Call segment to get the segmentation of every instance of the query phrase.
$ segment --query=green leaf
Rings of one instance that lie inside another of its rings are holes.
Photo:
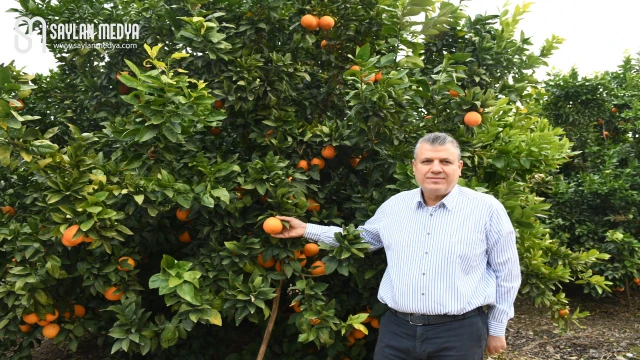
[[[221,315],[217,310],[212,309],[210,310],[212,314],[210,318],[208,319],[209,321],[210,322],[215,325],[222,326],[222,322]]]
[[[195,305],[200,305],[200,302],[196,299],[194,285],[189,282],[183,282],[182,284],[178,285],[177,290],[178,295],[179,295],[184,299]]]
[[[157,126],[147,126],[143,127],[137,137],[137,141],[144,142],[154,137],[158,133],[159,129]]]
[[[419,58],[415,56],[407,56],[398,62],[399,67],[404,68],[422,68],[425,66],[422,60]]]
[[[141,206],[144,200],[144,194],[139,194],[141,195],[133,195],[135,201]]]
[[[174,287],[184,282],[184,279],[178,278],[174,276],[171,276],[169,279],[168,284],[170,287]]]
[[[367,42],[363,47],[359,48],[357,48],[356,55],[356,59],[358,60],[365,61],[369,60],[370,56],[370,46]]]
[[[92,227],[95,222],[95,219],[92,218],[84,222],[80,225],[80,227],[82,230],[83,231],[87,231]]]

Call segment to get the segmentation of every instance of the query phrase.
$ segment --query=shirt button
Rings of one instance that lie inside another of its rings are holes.
[[[424,293],[421,294],[424,296]]]
[[[427,273],[422,273],[422,275],[425,275]]]
[[[425,250],[425,254],[428,254],[427,250],[426,252]]]
[[[433,216],[433,214],[430,214],[430,216]]]
[[[430,232],[428,232],[427,235],[430,235]]]

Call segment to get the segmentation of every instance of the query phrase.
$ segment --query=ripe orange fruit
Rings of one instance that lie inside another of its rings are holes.
[[[20,111],[24,109],[24,103],[22,99],[17,99],[19,100],[10,100],[9,105],[10,103],[10,107],[14,108],[16,111]]]
[[[224,103],[223,100],[216,100],[214,103],[214,108],[219,109],[223,108],[224,107]]]
[[[481,123],[482,119],[481,115],[477,112],[473,111],[469,111],[464,117],[464,123],[469,126],[471,127],[475,127],[479,125]]]
[[[325,264],[322,261],[318,260],[311,265],[311,268],[318,267],[316,268],[311,270],[311,274],[314,275],[322,275],[326,274]]]
[[[307,211],[311,212],[316,211],[320,211],[320,204],[314,200],[313,199],[309,199],[309,205],[307,209]]]
[[[120,75],[127,75],[130,73],[126,71],[122,71],[124,72],[120,72],[116,74],[116,80],[119,82],[121,82],[120,77]]]
[[[301,307],[300,309],[300,304],[297,302],[292,305],[292,306],[295,312],[299,313],[302,312]]]
[[[69,320],[71,317],[71,313],[69,311],[65,311],[67,312],[63,313],[63,317],[67,320]]]
[[[74,315],[78,317],[82,317],[86,314],[86,310],[84,306],[77,304],[75,304],[74,307]]]
[[[281,272],[282,272],[282,268],[281,261],[277,261],[275,265],[275,267],[276,271]]]
[[[131,266],[131,269],[123,267],[119,265],[118,264],[117,269],[123,271],[127,272],[135,268],[136,263],[135,260],[130,257],[126,256],[125,256],[118,258],[118,263],[119,263],[124,260]]]
[[[303,249],[303,252],[306,257],[311,257],[316,256],[319,252],[320,250],[318,245],[314,243],[309,243],[305,245]]]
[[[6,215],[11,216],[15,215],[16,213],[15,209],[11,206],[6,206],[1,208],[2,209],[2,213]]]
[[[558,312],[561,317],[565,317],[568,316],[569,312],[567,309],[560,309],[562,310],[558,310],[560,311]]]
[[[321,43],[321,48],[325,48],[325,46],[329,43],[325,40],[324,39]]]
[[[366,83],[369,84],[373,84],[375,81],[375,74],[372,75],[363,81]]]
[[[32,329],[32,325],[30,324],[20,324],[19,327],[20,331],[24,333],[30,332]]]
[[[297,165],[296,168],[300,168],[304,170],[304,171],[308,171],[309,169],[309,165],[307,161],[305,160],[300,160]]]
[[[333,18],[329,16],[324,16],[319,19],[318,25],[321,29],[326,30],[330,30],[335,24],[335,22]]]
[[[190,235],[188,231],[184,231],[183,233],[179,235],[179,241],[185,243],[189,243],[192,241],[190,237]]]
[[[176,211],[176,217],[181,221],[187,221],[187,219],[190,213],[190,211],[189,209],[181,210],[181,208],[178,208]]]
[[[361,159],[361,157],[356,157],[352,156],[349,160],[349,164],[354,168],[356,168],[358,164]]]
[[[611,111],[614,113],[617,113],[618,111],[619,110],[615,107],[613,107]]]
[[[124,294],[124,292],[122,292],[118,294],[115,294],[113,293],[119,290],[117,287],[113,286],[109,288],[104,292],[105,299],[112,301],[117,301],[121,299]]]
[[[450,89],[449,92],[449,94],[453,97],[457,97],[461,94],[460,93],[454,90]]]
[[[45,320],[49,322],[53,321],[58,318],[59,314],[58,310],[56,309],[54,309],[54,313],[49,313],[45,314]]]
[[[22,316],[23,321],[28,324],[33,324],[37,323],[38,320],[40,320],[37,314],[34,312],[35,313],[26,314]]]
[[[275,263],[276,262],[274,258],[273,257],[268,260],[269,261],[264,262],[263,258],[262,253],[258,255],[258,259],[257,260],[259,265],[263,267],[264,268],[268,268],[272,267]]]
[[[310,164],[311,166],[316,165],[320,168],[318,169],[321,170],[325,167],[325,163],[326,164],[324,160],[320,158],[313,158]]]
[[[356,339],[361,339],[365,337],[367,335],[364,332],[358,329],[355,329],[352,333],[353,337]]]
[[[66,246],[72,247],[77,245],[83,242],[85,238],[84,234],[76,239],[72,239],[77,232],[80,226],[78,225],[73,225],[66,229],[62,237],[62,243]]]
[[[297,259],[305,259],[301,261],[300,264],[303,268],[306,265],[307,261],[306,255],[302,254],[301,253],[298,257],[297,255]]]
[[[313,15],[307,14],[302,17],[300,22],[302,26],[303,27],[309,30],[313,31],[317,30],[319,26],[318,24],[319,20],[315,17]]]
[[[597,123],[600,125],[604,124],[604,120],[600,119],[598,119]]]
[[[344,344],[348,347],[350,347],[354,345],[355,343],[355,339],[352,333],[350,333],[346,336],[348,341]]]
[[[271,234],[276,234],[280,233],[283,229],[283,224],[280,220],[275,217],[269,217],[263,224],[263,228],[266,233]]]
[[[51,322],[44,319],[42,319],[37,321],[37,324],[41,326],[45,326]]]
[[[327,145],[322,149],[321,154],[324,158],[329,159],[333,159],[336,155],[336,151],[333,145]]]
[[[375,76],[375,81],[379,82],[380,81],[383,79],[382,71],[379,71]]]
[[[379,328],[379,320],[375,317],[371,319],[370,323],[373,328]]]
[[[216,127],[212,127],[210,130],[210,133],[215,136],[219,136],[221,133],[221,129]]]
[[[360,67],[358,65],[354,65],[352,66],[351,66],[349,70],[351,70],[360,71]]]
[[[321,323],[321,320],[316,318],[313,318],[309,319],[310,324],[312,325],[316,325]]]
[[[93,239],[91,237],[87,236],[86,235],[84,242],[88,243],[92,243],[93,241]]]
[[[56,337],[60,330],[60,326],[57,324],[54,323],[44,326],[42,333],[43,331],[43,336],[44,336],[49,339],[52,339]]]
[[[275,133],[275,130],[273,129],[268,130],[265,134],[265,136],[267,139],[271,137],[270,136],[274,133]]]

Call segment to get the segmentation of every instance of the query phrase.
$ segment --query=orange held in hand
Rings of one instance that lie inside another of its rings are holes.
[[[473,111],[469,111],[464,117],[464,123],[469,126],[471,127],[475,127],[479,125],[481,123],[482,119],[481,115],[477,112]]]
[[[318,260],[311,265],[312,270],[310,271],[312,275],[322,275],[326,274],[325,264],[322,261]]]
[[[303,249],[303,252],[306,257],[311,257],[315,256],[319,253],[319,249],[320,250],[318,245],[314,243],[309,243],[305,245]]]
[[[280,233],[283,229],[283,224],[280,220],[275,217],[269,217],[263,224],[263,228],[266,233],[271,234],[276,234]]]
[[[85,237],[84,235],[81,236],[75,239],[74,238],[74,237],[77,232],[79,228],[79,225],[73,225],[66,229],[62,237],[62,243],[66,246],[67,246],[71,247],[76,246],[84,241]]]

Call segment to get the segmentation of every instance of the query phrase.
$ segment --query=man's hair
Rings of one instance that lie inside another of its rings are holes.
[[[457,154],[458,161],[462,160],[461,159],[461,152],[459,144],[454,138],[449,135],[445,133],[438,132],[430,133],[425,135],[418,141],[414,150],[414,159],[416,159],[418,150],[421,144],[427,144],[433,146],[445,146],[448,144],[452,144],[456,150]]]

